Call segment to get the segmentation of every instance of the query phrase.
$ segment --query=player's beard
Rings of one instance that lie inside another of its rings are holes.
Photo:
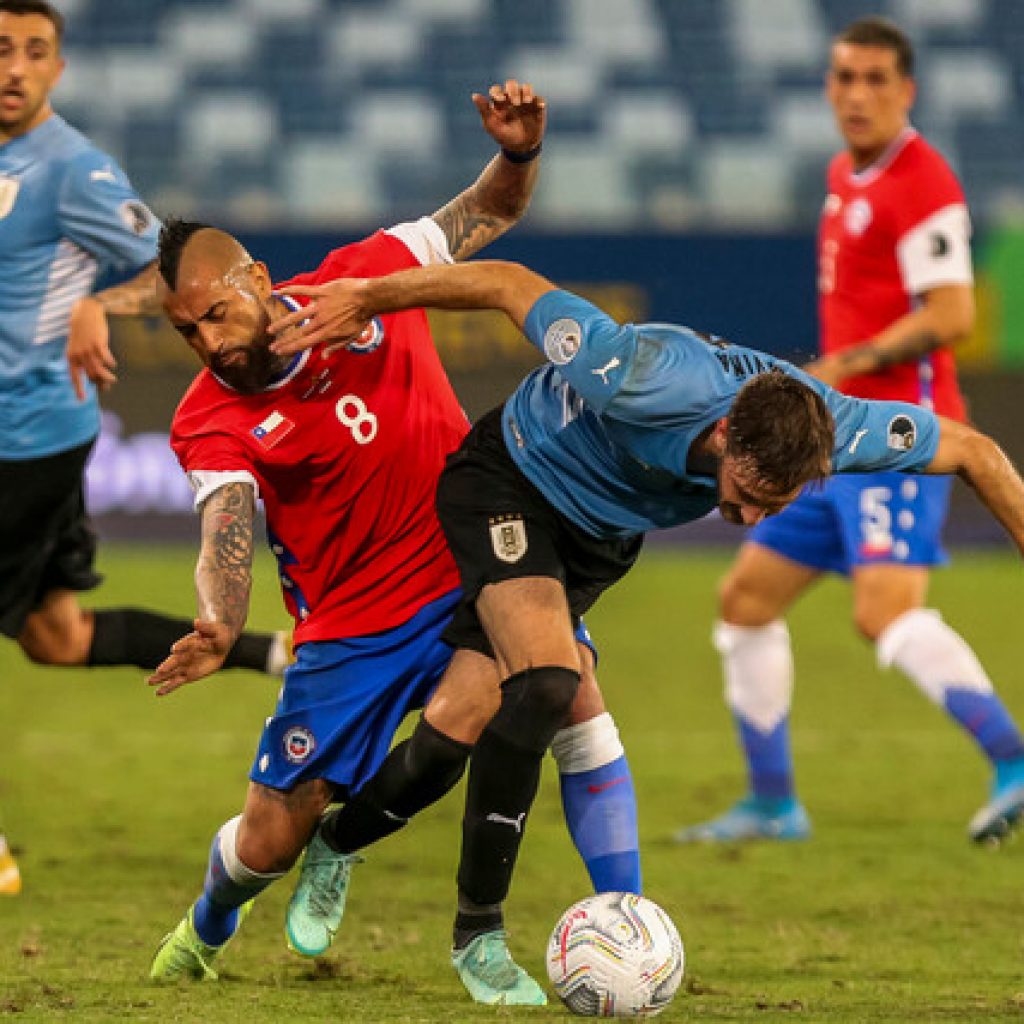
[[[290,358],[274,354],[269,348],[272,338],[267,329],[270,322],[269,314],[264,310],[253,341],[247,345],[230,347],[225,353],[216,353],[210,356],[210,367],[217,377],[241,394],[253,394],[264,390],[283,373]]]

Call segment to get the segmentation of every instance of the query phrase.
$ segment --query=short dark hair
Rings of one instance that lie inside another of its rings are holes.
[[[171,290],[175,290],[183,251],[188,241],[199,231],[211,227],[207,224],[175,218],[167,218],[160,232],[158,243],[158,269],[164,281]]]
[[[62,14],[50,3],[45,0],[0,0],[0,13],[7,13],[15,15],[40,15],[46,18],[53,24],[59,45],[63,38],[65,23]]]
[[[890,19],[879,16],[869,16],[853,22],[836,37],[834,41],[857,46],[874,47],[892,50],[896,56],[896,66],[899,73],[905,77],[912,77],[914,68],[914,51],[908,36]]]
[[[735,458],[751,482],[770,496],[782,496],[813,480],[830,475],[835,430],[833,418],[825,402],[809,385],[778,369],[753,376],[740,390],[727,417],[726,454]]]

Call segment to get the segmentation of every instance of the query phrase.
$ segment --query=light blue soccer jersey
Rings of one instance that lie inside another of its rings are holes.
[[[29,459],[54,454],[87,442],[99,431],[98,403],[90,385],[87,401],[79,402],[74,395],[65,356],[70,311],[75,302],[90,291],[102,272],[135,273],[155,258],[159,223],[137,196],[118,165],[55,114],[32,131],[0,146],[0,459]]]
[[[901,402],[869,402],[840,394],[787,362],[761,352],[704,338],[686,328],[663,324],[621,325],[587,301],[567,291],[552,291],[538,299],[524,324],[526,335],[551,363],[532,372],[506,402],[502,429],[509,452],[522,472],[562,514],[595,537],[625,537],[694,520],[708,514],[718,503],[717,479],[687,471],[687,454],[696,437],[728,412],[739,389],[751,376],[776,367],[809,385],[823,397],[837,423],[832,467],[838,472],[923,469],[934,457],[940,432],[933,412]]]

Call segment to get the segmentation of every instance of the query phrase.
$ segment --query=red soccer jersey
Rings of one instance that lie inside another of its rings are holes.
[[[283,381],[256,395],[241,395],[220,382],[207,368],[201,372],[177,408],[172,427],[172,446],[203,500],[205,491],[231,478],[254,480],[264,504],[270,544],[278,560],[285,603],[296,619],[295,642],[337,639],[381,631],[402,624],[427,603],[458,587],[458,575],[435,514],[435,487],[447,454],[457,447],[469,427],[435,351],[424,310],[417,309],[378,317],[359,340],[346,346],[317,346],[301,356]],[[379,232],[367,239],[331,252],[318,269],[283,284],[321,284],[340,277],[375,277],[419,264],[409,247],[392,233]]]
[[[822,214],[818,239],[821,348],[827,355],[869,340],[915,307],[916,298],[934,286],[972,283],[969,242],[970,223],[961,187],[942,156],[909,127],[874,165],[856,174],[847,151],[834,157],[828,170],[828,194]],[[964,403],[958,387],[953,354],[943,347],[914,363],[897,364],[877,373],[850,378],[841,383],[840,390],[859,397],[902,400],[930,407],[942,415],[964,420]]]

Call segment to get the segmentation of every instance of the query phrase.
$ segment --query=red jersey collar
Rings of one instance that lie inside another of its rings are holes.
[[[874,162],[860,171],[853,171],[852,165],[848,175],[850,183],[860,187],[864,187],[870,184],[885,172],[903,150],[918,134],[915,128],[907,125]]]

